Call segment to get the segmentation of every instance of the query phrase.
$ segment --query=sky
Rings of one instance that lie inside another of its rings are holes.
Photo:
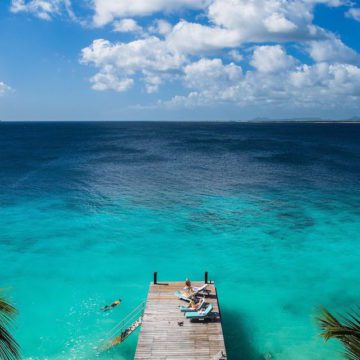
[[[0,0],[0,120],[200,120],[237,121],[264,118],[276,119],[299,118],[345,119],[360,116],[360,0],[82,0]]]

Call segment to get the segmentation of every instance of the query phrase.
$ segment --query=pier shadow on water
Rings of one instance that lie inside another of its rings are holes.
[[[242,317],[240,313],[233,314],[226,310],[222,312],[222,320],[225,342],[228,358],[230,360],[263,360],[267,358],[264,355],[257,352],[252,343],[251,328],[247,328],[245,322]]]

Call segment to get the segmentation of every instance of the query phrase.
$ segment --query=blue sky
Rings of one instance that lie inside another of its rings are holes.
[[[1,0],[0,8],[0,119],[7,120],[246,120],[256,118],[318,117],[336,119],[360,116],[360,2],[344,0],[104,0]]]

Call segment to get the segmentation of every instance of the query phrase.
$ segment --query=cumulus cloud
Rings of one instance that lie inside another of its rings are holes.
[[[64,10],[72,20],[77,20],[72,8],[70,0],[11,0],[10,10],[14,13],[24,12],[32,14],[41,19],[49,21],[55,16],[61,14]]]
[[[259,46],[255,48],[252,59],[250,62],[251,65],[256,68],[259,72],[266,73],[272,73],[282,71],[294,66],[296,60],[291,56],[286,54],[285,50],[279,44],[274,46]]]
[[[210,20],[214,25],[230,30],[237,31],[240,41],[287,41],[312,38],[322,36],[321,31],[312,25],[313,17],[313,8],[314,4],[310,1],[303,0],[295,1],[269,0],[260,0],[256,1],[248,0],[215,0],[208,8],[208,16]]]
[[[94,90],[124,92],[129,90],[137,83],[141,84],[147,93],[157,92],[164,82],[170,81],[182,88],[183,96],[174,96],[170,101],[161,103],[167,106],[192,106],[230,103],[242,106],[262,104],[288,104],[295,106],[337,106],[360,102],[360,61],[359,54],[342,42],[339,37],[314,23],[314,9],[319,4],[332,7],[349,6],[345,16],[360,21],[360,8],[353,7],[351,0],[126,0],[92,0],[88,2],[93,26],[99,27],[110,25],[120,38],[116,41],[97,39],[81,51],[80,63],[93,67],[95,73],[89,80]],[[25,12],[48,21],[65,13],[71,18],[80,22],[73,13],[70,0],[11,0],[11,11],[15,13]],[[308,54],[307,65],[287,52],[293,43]],[[186,17],[185,9],[196,10],[198,16]],[[5,84],[0,82],[0,95],[11,89]],[[121,41],[124,32],[132,39],[126,42]],[[141,22],[143,16],[156,16],[147,19]],[[185,18],[174,16],[176,12]]]
[[[348,64],[334,64],[320,63],[318,64],[301,66],[298,70],[289,74],[288,79],[288,86],[294,100],[294,102],[306,102],[312,104],[320,103],[329,105],[330,100],[333,105],[339,106],[344,106],[351,101],[359,101],[360,95],[360,68],[356,66]]]
[[[106,40],[100,39],[93,42],[91,46],[82,50],[82,61],[85,63],[92,63],[97,66],[108,63],[115,65],[118,68],[123,69],[131,73],[144,69],[161,72],[177,68],[184,62],[184,57],[172,51],[166,47],[165,43],[156,37],[152,36],[145,39],[137,40],[127,43],[112,43]]]
[[[138,24],[135,20],[128,18],[117,21],[113,25],[113,27],[115,32],[134,33],[142,33],[143,31],[142,27],[138,25]]]
[[[162,19],[156,19],[152,25],[148,29],[150,33],[152,33],[162,35],[166,35],[170,33],[172,29],[172,25],[167,21]]]
[[[242,54],[237,50],[233,49],[234,50],[230,50],[227,55],[233,60],[233,61],[238,62],[242,61],[244,58]]]
[[[314,24],[314,7],[319,4],[335,7],[349,5],[347,0],[229,0],[193,1],[179,0],[115,1],[95,0],[95,24],[99,26],[112,23],[116,31],[132,33],[136,39],[128,42],[112,42],[102,39],[95,40],[92,44],[82,50],[81,62],[94,67],[97,73],[90,79],[93,89],[101,91],[110,90],[121,92],[128,90],[137,82],[141,82],[148,93],[156,92],[164,82],[171,81],[183,87],[188,94],[174,97],[169,101],[161,102],[161,106],[193,106],[231,103],[240,106],[263,104],[299,106],[338,106],[357,103],[360,99],[360,81],[359,54],[347,46],[334,34]],[[140,27],[138,17],[162,11],[173,11],[182,8],[201,8],[202,21],[181,19],[171,24],[163,19],[157,19],[144,28]],[[287,51],[293,42],[309,55],[308,64],[302,63]]]
[[[313,18],[314,6],[318,3],[325,3],[330,6],[339,6],[344,3],[340,1],[300,0],[294,1],[272,0],[214,0],[206,9],[206,13],[209,23],[190,22],[185,20],[178,22],[168,34],[167,39],[169,43],[180,51],[193,54],[212,52],[226,48],[232,49],[251,42],[282,42],[319,40],[328,38],[328,32],[313,24]]]
[[[191,8],[196,9],[203,8],[209,4],[210,0],[137,0],[94,0],[94,8],[95,14],[93,20],[95,25],[102,26],[111,22],[117,18],[139,16],[149,15],[157,12],[177,10],[181,8]]]
[[[346,13],[346,16],[360,22],[360,8],[353,8],[349,9]]]
[[[240,72],[236,77],[227,77],[217,82],[218,72],[204,72],[200,66],[198,73],[194,75],[195,67],[190,75],[197,80],[187,83],[191,90],[187,96],[176,96],[169,101],[161,103],[162,106],[173,107],[183,107],[210,106],[221,103],[232,103],[241,107],[250,106],[290,106],[302,108],[306,107],[315,108],[319,106],[324,108],[345,106],[357,106],[360,99],[360,67],[348,64],[331,64],[322,63],[311,65],[300,65],[279,73],[262,73],[256,70],[249,70],[240,76]],[[226,68],[227,65],[222,64],[219,58],[217,67]]]
[[[224,90],[232,83],[240,81],[242,77],[242,68],[239,66],[232,63],[224,65],[221,59],[203,59],[185,66],[184,71],[184,81],[186,86],[192,88],[200,88],[207,89],[213,87],[221,88]]]
[[[26,12],[31,13],[44,20],[51,20],[53,15],[59,13],[59,8],[60,2],[57,0],[32,0],[25,2],[25,0],[12,0],[12,2],[10,10],[15,13],[22,12]]]
[[[135,76],[140,76],[145,83],[148,92],[155,92],[162,81],[162,78],[181,68],[187,59],[183,55],[169,48],[165,42],[154,36],[143,39],[137,40],[127,43],[112,43],[106,40],[102,39],[95,40],[90,46],[82,49],[81,59],[81,63],[93,65],[100,72],[92,78],[93,88],[97,90],[111,90],[124,91],[132,84]],[[128,86],[116,86],[116,81],[117,81]],[[131,83],[127,80],[132,79]],[[126,79],[125,83],[122,82]],[[96,83],[100,80],[99,84]]]
[[[310,42],[309,47],[309,53],[312,58],[317,62],[324,62],[347,63],[351,63],[360,61],[360,57],[358,53],[344,44],[340,39],[330,34],[328,39],[320,41],[314,41]]]
[[[183,20],[182,20],[173,27],[172,31],[168,34],[167,39],[168,44],[179,51],[190,54],[199,54],[221,49],[226,48],[232,48],[236,47],[240,44],[241,40],[237,31],[207,26],[197,23],[193,23]]]
[[[113,90],[118,92],[122,92],[126,91],[131,88],[134,82],[132,78],[122,77],[118,75],[118,73],[114,67],[110,65],[105,65],[102,69],[91,78],[90,81],[92,84],[92,89],[100,91]]]
[[[152,15],[156,13],[172,13],[184,9],[193,9],[203,11],[203,15],[207,16],[212,28],[219,31],[223,28],[230,30],[237,29],[238,37],[242,39],[247,38],[251,41],[258,41],[262,38],[267,38],[263,41],[296,39],[307,37],[313,38],[321,36],[321,31],[312,25],[314,5],[321,4],[333,7],[352,4],[349,0],[223,0],[123,0],[90,0],[87,7],[93,14],[92,19],[93,25],[100,27],[122,19]],[[80,19],[74,14],[70,0],[11,0],[10,10],[15,13],[22,12],[27,12],[45,20],[50,20],[55,16],[65,12],[73,20],[87,26],[89,25],[87,19]],[[358,18],[358,9],[353,8],[348,11],[349,16]],[[158,30],[168,33],[170,28],[161,26]],[[159,25],[167,25],[163,23]]]
[[[337,7],[347,5],[351,5],[353,1],[349,0],[308,0],[309,3],[317,4],[321,4],[326,5],[332,7]]]
[[[12,90],[10,86],[9,86],[3,82],[0,81],[0,96],[1,96],[8,92]]]
[[[265,28],[271,33],[276,33],[293,32],[297,29],[297,25],[285,18],[284,15],[275,12],[266,18],[264,21]]]

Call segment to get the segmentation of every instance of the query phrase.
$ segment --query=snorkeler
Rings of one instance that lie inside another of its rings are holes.
[[[108,311],[114,308],[119,305],[120,305],[121,301],[121,299],[117,299],[119,300],[115,300],[112,304],[108,305],[105,306],[100,309],[103,311]]]

